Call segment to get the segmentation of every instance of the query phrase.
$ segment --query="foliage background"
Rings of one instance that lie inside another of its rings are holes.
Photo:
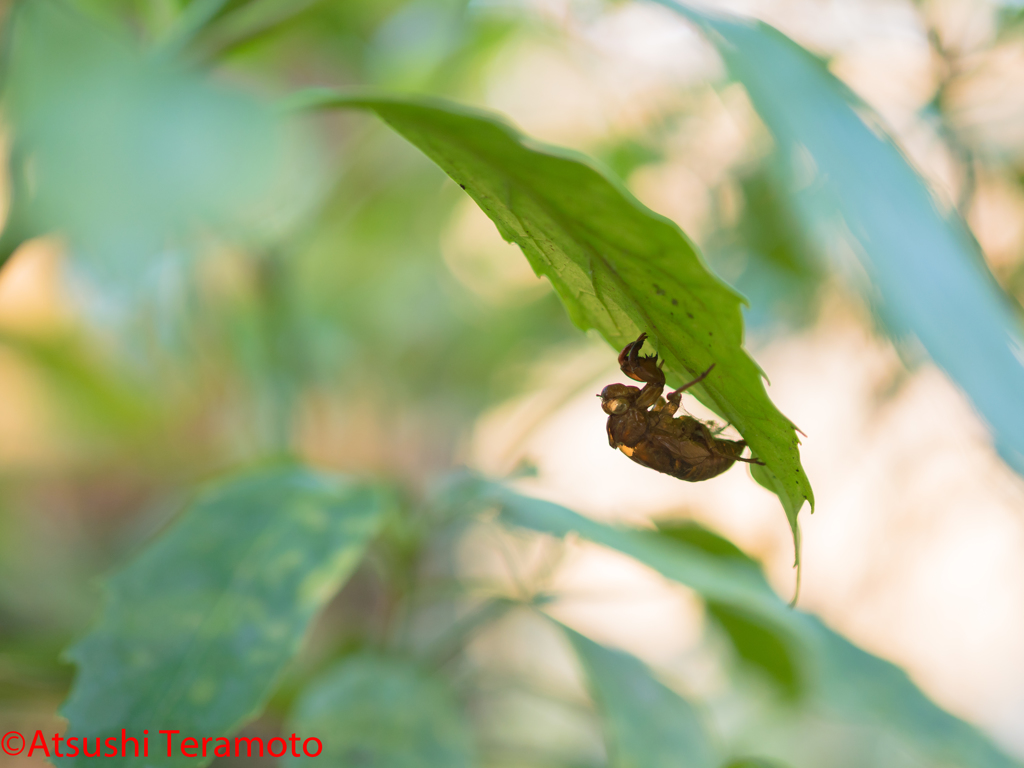
[[[818,513],[803,518],[805,569],[801,605],[863,647],[900,665],[939,705],[983,728],[1008,752],[1024,758],[1023,481],[1002,463],[972,406],[906,334],[891,340],[868,276],[840,249],[821,249],[794,208],[772,142],[742,87],[728,81],[715,51],[692,26],[655,5],[547,0],[469,3],[453,0],[228,3],[192,40],[168,36],[182,12],[201,12],[204,2],[74,2],[88,22],[29,49],[8,79],[6,113],[59,158],[53,169],[27,167],[11,139],[8,247],[18,246],[0,276],[0,730],[52,728],[74,675],[59,653],[90,628],[102,601],[96,578],[125,563],[177,513],[195,485],[245,463],[291,450],[315,466],[394,480],[414,500],[459,462],[500,477],[528,460],[540,471],[520,487],[603,520],[697,519],[761,560],[779,593],[792,594],[791,543],[776,500],[740,469],[692,488],[641,469],[608,449],[593,393],[620,377],[608,345],[574,331],[556,297],[467,197],[420,153],[368,115],[346,112],[286,121],[269,106],[277,98],[306,85],[365,85],[448,97],[503,112],[531,136],[595,155],[648,206],[681,224],[720,276],[747,296],[747,346],[770,378],[772,399],[807,435],[801,454],[818,499]],[[829,61],[829,68],[876,110],[945,209],[962,212],[1016,314],[1024,284],[1024,41],[1016,8],[988,2],[764,2],[723,4],[764,19]],[[440,544],[430,567],[510,595],[551,560],[552,616],[592,638],[633,652],[702,706],[730,744],[804,765],[930,765],[894,746],[893,737],[840,722],[820,722],[781,706],[764,678],[740,665],[696,598],[626,558],[575,540],[558,547],[478,527]],[[442,664],[472,716],[488,764],[602,764],[578,669],[560,635],[529,611],[510,610]],[[396,601],[385,548],[364,563],[319,620],[305,649],[251,733],[281,729],[299,689],[338,656],[382,642]],[[457,608],[449,605],[412,627],[412,647],[430,647]],[[18,210],[18,189],[42,178],[58,179],[36,213]],[[190,66],[138,70],[135,43]],[[160,128],[111,134],[109,124]]]

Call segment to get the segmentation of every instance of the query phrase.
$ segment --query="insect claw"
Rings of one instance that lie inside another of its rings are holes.
[[[639,354],[644,342],[648,338],[646,332],[642,332],[636,340],[626,345],[621,352],[618,358],[620,368],[625,375],[634,380],[660,386],[664,386],[664,374],[661,369],[657,355],[641,356]]]

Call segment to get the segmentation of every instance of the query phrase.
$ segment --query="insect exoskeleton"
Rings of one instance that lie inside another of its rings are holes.
[[[608,415],[607,430],[610,446],[619,450],[636,463],[690,482],[708,479],[724,472],[737,461],[758,464],[764,463],[755,458],[745,458],[740,455],[746,446],[746,442],[720,438],[710,425],[691,416],[676,417],[683,392],[706,378],[712,371],[714,364],[697,377],[662,398],[665,379],[656,355],[640,356],[639,352],[648,335],[642,332],[637,339],[624,347],[618,358],[621,371],[631,379],[646,383],[643,388],[617,383],[606,386],[600,394],[603,410]]]
[[[602,408],[608,415],[624,413],[631,407],[640,391],[637,387],[621,384],[612,384],[605,387],[599,395],[602,399]]]

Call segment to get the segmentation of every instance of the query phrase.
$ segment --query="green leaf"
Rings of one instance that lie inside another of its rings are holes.
[[[193,0],[183,10],[165,39],[161,41],[158,49],[162,55],[179,55],[201,31],[224,11],[230,0]]]
[[[206,29],[196,45],[204,59],[210,60],[223,55],[228,50],[250,41],[309,10],[322,0],[253,0],[234,8],[229,12],[224,14]]]
[[[827,65],[769,26],[759,22],[711,16],[667,0],[655,0],[699,23],[722,54],[731,74],[743,84],[785,158],[791,189],[802,189],[797,198],[816,236],[835,253],[836,244],[845,240],[869,276],[880,301],[879,311],[895,336],[914,335],[936,363],[965,391],[992,429],[1001,455],[1019,474],[1024,474],[1024,365],[1021,355],[1024,339],[1015,310],[986,267],[978,245],[958,216],[941,214],[929,190],[880,126],[872,112],[828,71]]]
[[[695,545],[669,540],[655,531],[634,529],[607,525],[580,515],[558,504],[521,495],[499,485],[487,483],[478,488],[478,493],[490,503],[500,505],[500,518],[504,523],[562,537],[573,533],[628,555],[651,567],[666,577],[687,585],[709,600],[744,609],[778,625],[788,624],[792,613],[771,589],[757,564],[749,560],[722,558]]]
[[[694,521],[685,519],[666,518],[654,521],[659,534],[664,538],[686,546],[696,548],[721,560],[742,562],[758,567],[755,561],[732,542]]]
[[[59,337],[45,337],[35,333],[27,333],[0,329],[0,346],[17,354],[40,373],[68,414],[105,438],[115,435],[119,437],[140,434],[156,425],[159,416],[150,400],[129,381],[124,380],[89,357],[79,339]]]
[[[194,236],[196,226],[250,232],[263,231],[268,215],[287,209],[290,192],[283,183],[285,137],[281,119],[267,106],[241,92],[210,82],[167,56],[145,55],[134,42],[91,20],[66,3],[42,0],[18,4],[12,28],[3,106],[18,154],[12,167],[15,197],[11,231],[0,244],[6,250],[17,243],[15,236],[57,231],[66,237],[80,265],[109,280],[129,280],[146,270],[152,258]],[[31,170],[31,185],[20,180],[26,167]],[[195,2],[190,9],[209,4]]]
[[[898,667],[861,650],[825,626],[818,617],[787,607],[767,584],[758,565],[724,540],[708,544],[706,536],[674,539],[665,534],[606,525],[581,516],[556,504],[520,495],[496,484],[477,481],[477,492],[482,504],[500,507],[500,519],[505,523],[561,537],[574,533],[637,559],[666,577],[694,589],[712,604],[721,605],[757,624],[760,631],[771,634],[798,671],[804,706],[857,723],[896,732],[925,756],[977,768],[1020,768],[1020,764],[1009,757],[975,728],[944,711],[928,699]]]
[[[714,372],[692,392],[739,430],[755,456],[767,463],[764,473],[771,490],[779,495],[791,526],[799,562],[797,515],[805,500],[814,505],[811,487],[801,467],[795,428],[768,399],[759,368],[742,347],[741,297],[708,270],[695,247],[673,222],[647,209],[622,186],[583,155],[534,142],[495,117],[450,103],[312,90],[294,97],[287,105],[293,108],[352,107],[370,109],[433,160],[479,204],[506,239],[519,245],[537,273],[550,279],[575,324],[582,329],[596,328],[616,351],[645,331],[664,362],[671,386],[691,380],[714,363]]]
[[[792,700],[799,700],[805,691],[805,683],[797,654],[799,649],[789,636],[759,615],[718,601],[708,601],[707,608],[709,614],[727,634],[738,655],[746,662],[766,673],[778,687],[783,697]]]
[[[728,635],[740,657],[766,672],[787,698],[799,698],[806,690],[807,665],[800,660],[808,650],[807,643],[793,624],[793,614],[769,587],[759,566],[730,542],[700,526],[664,525],[657,532],[609,526],[582,516],[560,505],[520,495],[493,486],[488,497],[501,505],[501,518],[505,523],[562,537],[574,533],[629,555],[653,568],[666,577],[684,584],[698,592],[706,601],[709,612]]]
[[[594,698],[603,718],[611,768],[712,768],[717,761],[695,710],[685,699],[655,679],[643,663],[629,654],[605,647],[565,626],[560,625],[570,640],[586,672]]]
[[[732,761],[722,768],[788,768],[782,764],[774,761],[757,758],[744,758]]]
[[[26,241],[43,233],[37,230],[30,221],[29,186],[25,154],[17,144],[11,150],[9,161],[8,178],[10,200],[7,214],[0,237],[0,268],[2,268],[18,248]]]
[[[791,633],[783,630],[776,621],[746,607],[708,599],[707,604],[708,613],[727,634],[739,657],[768,675],[785,698],[797,701],[807,691],[800,660],[801,646],[794,639]],[[662,536],[691,548],[696,548],[722,560],[757,564],[731,542],[692,521],[671,520],[658,522],[658,531]]]
[[[733,270],[740,264],[742,269],[732,282],[733,286],[747,297],[751,307],[743,314],[747,328],[776,328],[781,324],[792,326],[807,325],[814,321],[818,308],[817,293],[824,275],[824,267],[788,195],[780,194],[777,154],[773,153],[750,172],[742,173],[737,180],[742,199],[740,218],[734,225],[725,225],[712,235],[705,248],[712,266],[724,261]]]
[[[322,740],[323,752],[318,758],[288,756],[283,763],[288,768],[312,764],[325,767],[384,766],[388,768],[467,768],[474,764],[474,750],[470,728],[454,697],[443,682],[428,675],[407,661],[360,654],[344,660],[302,694],[287,730],[301,736],[317,736]]]
[[[1011,758],[974,727],[944,711],[928,699],[899,667],[862,650],[828,628],[815,617],[803,613],[800,617],[805,634],[813,641],[812,651],[817,669],[816,694],[822,708],[843,718],[857,722],[871,722],[882,725],[903,737],[923,754],[941,763],[968,766],[972,768],[1020,768],[1021,763]]]
[[[167,742],[157,731],[179,729],[182,737],[225,737],[261,710],[283,668],[297,651],[313,618],[350,575],[393,504],[388,493],[340,477],[284,467],[259,471],[217,484],[200,494],[186,513],[133,562],[108,579],[106,604],[97,627],[68,653],[80,671],[62,713],[69,721],[68,737],[120,737],[122,728],[137,739],[148,728],[152,744]],[[206,758],[167,757],[165,751],[151,750],[151,758],[95,758],[73,757],[56,760],[59,766],[196,766],[210,761]]]

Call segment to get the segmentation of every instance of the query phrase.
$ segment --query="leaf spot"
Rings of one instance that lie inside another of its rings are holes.
[[[213,697],[216,691],[216,685],[215,681],[209,678],[203,678],[195,682],[191,687],[189,691],[189,698],[192,703],[199,705],[209,702]]]

